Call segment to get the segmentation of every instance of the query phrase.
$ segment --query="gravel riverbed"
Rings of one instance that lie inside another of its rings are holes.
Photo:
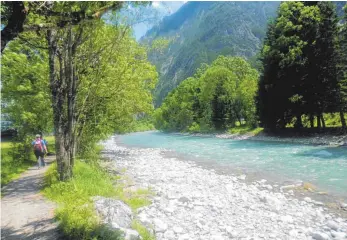
[[[174,158],[164,158],[159,149],[129,148],[117,145],[114,138],[104,142],[106,157],[113,159],[116,169],[126,169],[125,173],[133,178],[137,188],[150,188],[155,194],[152,198],[152,205],[139,209],[136,218],[149,228],[153,228],[156,239],[177,239],[181,240],[196,239],[206,240],[221,239],[333,239],[347,239],[347,220],[334,213],[330,212],[323,203],[317,202],[307,197],[303,200],[296,199],[291,191],[282,190],[276,191],[265,179],[250,183],[246,183],[247,175],[225,175],[216,173],[213,169],[203,169],[191,161],[180,161]]]

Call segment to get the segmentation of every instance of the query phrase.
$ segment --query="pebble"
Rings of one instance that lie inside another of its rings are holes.
[[[320,232],[316,232],[312,234],[312,238],[318,240],[329,240],[330,238],[326,233]]]
[[[331,220],[327,222],[327,226],[332,229],[336,231],[339,229],[339,225],[335,222]]]
[[[156,218],[156,219],[153,220],[153,223],[155,227],[155,231],[158,232],[165,232],[168,227],[168,225],[161,220]]]

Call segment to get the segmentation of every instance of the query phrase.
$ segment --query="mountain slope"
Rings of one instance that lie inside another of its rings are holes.
[[[261,44],[266,32],[266,28],[268,20],[276,16],[276,12],[279,2],[188,2],[172,15],[164,18],[162,22],[157,26],[151,29],[142,40],[144,42],[150,42],[156,39],[164,37],[171,41],[167,49],[162,53],[153,53],[149,55],[151,62],[155,64],[160,74],[160,79],[155,93],[156,101],[156,105],[160,105],[165,96],[183,80],[188,77],[193,75],[196,69],[203,63],[211,63],[219,55],[231,55],[242,56],[249,59],[253,57],[259,51]]]

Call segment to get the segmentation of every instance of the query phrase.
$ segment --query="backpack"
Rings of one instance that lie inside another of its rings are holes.
[[[43,149],[43,148],[41,140],[35,140],[34,145],[34,150],[37,151],[41,151],[42,153]]]

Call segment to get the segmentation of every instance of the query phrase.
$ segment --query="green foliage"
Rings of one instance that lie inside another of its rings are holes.
[[[77,131],[79,134],[79,152],[85,152],[89,149],[93,149],[97,142],[115,132],[126,132],[136,127],[135,116],[139,115],[150,114],[153,109],[151,91],[154,87],[157,79],[157,74],[154,67],[147,60],[146,49],[138,44],[125,29],[119,28],[99,23],[101,24],[97,26],[91,27],[88,40],[81,46],[77,54],[78,58],[87,60],[78,63],[78,68],[81,71],[79,92],[77,96],[77,109],[79,114],[77,126]],[[99,53],[98,58],[98,63],[95,67],[95,52]],[[140,129],[146,126],[139,126]]]
[[[21,158],[23,157],[18,158],[19,154],[17,150],[19,148],[15,146],[17,143],[12,141],[4,142],[2,140],[1,145],[1,185],[5,185],[11,181],[19,177],[21,173],[34,164],[36,161],[35,157],[31,151],[29,155],[29,158],[25,159]]]
[[[113,186],[111,177],[97,166],[87,165],[89,164],[77,160],[74,170],[74,178],[67,182],[63,182],[59,181],[58,173],[56,168],[56,164],[52,164],[46,173],[45,178],[46,187],[44,188],[43,192],[46,197],[60,204],[56,212],[56,217],[59,222],[61,228],[66,236],[72,239],[120,239],[119,233],[112,231],[101,225],[95,214],[93,203],[91,197],[96,196],[113,197],[117,195],[116,189]]]
[[[134,120],[124,132],[141,132],[146,131],[155,130],[154,123],[153,125],[153,120],[151,116],[145,116],[147,117],[140,118],[136,120]]]
[[[36,134],[42,132],[49,132],[53,129],[52,118],[51,100],[48,81],[48,60],[47,53],[39,49],[31,47],[17,40],[10,43],[5,50],[2,56],[1,72],[2,74],[2,95],[3,113],[7,113],[14,126],[18,130],[21,137],[29,134]]]
[[[257,100],[258,115],[264,127],[269,128],[283,128],[289,125],[299,128],[303,127],[303,116],[309,116],[310,120],[304,118],[305,122],[310,121],[313,127],[313,116],[318,116],[318,126],[324,123],[321,118],[323,113],[336,112],[341,110],[341,96],[337,79],[337,62],[338,56],[336,51],[337,21],[334,4],[330,2],[318,2],[310,3],[294,1],[290,2],[282,2],[279,8],[277,19],[269,24],[267,34],[262,51],[262,74],[260,79]]]
[[[185,80],[173,91],[167,97],[161,107],[156,110],[154,116],[157,129],[168,131],[176,131],[203,132],[207,131],[225,129],[229,126],[234,126],[236,121],[241,122],[241,119],[245,119],[248,125],[256,125],[254,97],[257,90],[257,82],[258,74],[256,70],[252,69],[248,63],[243,59],[239,57],[229,57],[219,56],[210,66],[204,65],[200,68],[194,76]]]
[[[257,135],[261,133],[264,129],[260,127],[254,128],[247,126],[237,126],[232,128],[231,128],[227,131],[231,134],[248,134]]]

